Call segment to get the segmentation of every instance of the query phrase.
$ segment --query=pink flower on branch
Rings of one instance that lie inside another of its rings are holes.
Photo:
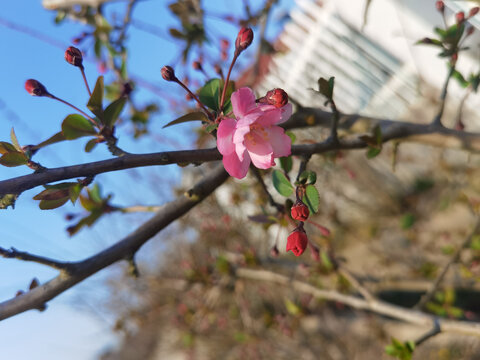
[[[251,162],[258,168],[267,169],[275,165],[274,158],[287,156],[291,155],[291,139],[285,134],[284,129],[276,125],[288,120],[292,113],[291,103],[279,108],[268,104],[257,104],[255,96],[252,90],[245,87],[234,92],[231,97],[233,112],[237,119],[227,118],[222,119],[219,125],[217,135],[217,148],[223,156],[223,163],[226,170],[231,176],[241,179],[246,176]]]

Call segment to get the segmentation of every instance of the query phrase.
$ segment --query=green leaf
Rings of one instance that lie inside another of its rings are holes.
[[[329,100],[333,98],[334,78],[335,77],[330,77],[328,81],[324,78],[322,77],[318,79],[319,92],[323,95]]]
[[[14,145],[11,144],[7,142],[0,142],[0,154],[5,154],[11,152],[18,152]]]
[[[288,299],[284,299],[286,300],[284,301],[287,312],[294,316],[300,314],[301,312],[301,310],[299,306],[298,306],[293,302]]]
[[[414,224],[416,220],[414,215],[410,213],[406,213],[401,219],[401,228],[405,230],[410,229]]]
[[[10,152],[6,153],[0,157],[0,164],[9,167],[14,167],[27,164],[28,160],[27,156],[22,152],[21,152],[13,151],[15,152]]]
[[[15,202],[18,197],[18,194],[3,194],[5,195],[0,195],[0,209],[6,209],[10,206],[11,206],[13,210],[15,206]]]
[[[465,88],[469,86],[469,83],[459,71],[455,70],[452,74],[452,77],[457,80],[462,87]]]
[[[69,196],[69,189],[71,185],[65,188],[48,188],[44,190],[38,194],[33,197],[34,200],[57,200],[65,198],[68,200]]]
[[[286,131],[285,134],[290,137],[291,141],[291,144],[294,144],[296,140],[296,136],[293,132],[289,131]]]
[[[369,146],[367,151],[366,155],[368,159],[371,159],[379,155],[380,154],[382,149],[381,148],[373,147]]]
[[[95,184],[92,188],[87,190],[87,191],[89,195],[90,199],[99,204],[102,203],[103,200],[100,193],[100,188],[98,184]]]
[[[315,186],[311,185],[306,186],[305,195],[303,201],[308,207],[311,213],[317,213],[319,208],[319,202],[320,200],[318,191]]]
[[[218,128],[218,124],[214,123],[213,124],[209,124],[205,129],[206,132],[211,133]]]
[[[202,103],[212,109],[216,111],[219,109],[220,86],[222,81],[219,79],[210,79],[199,91],[199,98]]]
[[[99,76],[96,83],[95,87],[89,100],[87,104],[87,107],[100,119],[104,118],[103,117],[103,102],[104,84],[104,80],[103,76]]]
[[[315,172],[306,170],[302,172],[298,178],[298,183],[301,184],[315,184],[316,182],[317,177]]]
[[[283,157],[279,158],[280,162],[280,164],[285,173],[289,174],[288,173],[292,170],[293,165],[293,161],[291,156],[287,156],[289,157]]]
[[[60,207],[66,203],[69,199],[68,197],[65,197],[60,199],[54,200],[44,200],[40,201],[39,206],[40,209],[43,210],[49,210],[54,209]]]
[[[194,112],[186,114],[170,122],[164,126],[162,127],[165,128],[174,125],[187,122],[196,121],[208,121],[208,117],[203,112],[197,111],[198,112]]]
[[[38,148],[39,148],[55,143],[67,140],[61,131],[52,136],[46,140],[35,146]]]
[[[85,146],[85,151],[88,153],[92,151],[98,143],[96,138],[95,140],[95,138],[88,141]]]
[[[185,35],[180,31],[174,28],[170,28],[169,31],[170,35],[175,38],[178,39],[184,39],[185,37]]]
[[[110,104],[107,107],[104,112],[103,120],[103,124],[106,126],[111,128],[114,125],[122,111],[124,107],[126,102],[126,98],[124,97],[120,97],[120,98],[114,101]]]
[[[272,174],[272,179],[274,188],[278,191],[277,192],[283,196],[287,197],[289,196],[293,193],[294,189],[293,185],[290,182],[283,173],[279,170],[274,170]]]
[[[83,187],[81,184],[77,183],[69,188],[69,197],[73,205],[74,204],[78,198]]]
[[[17,139],[16,135],[14,131],[14,128],[12,127],[10,135],[12,143],[16,149],[20,152],[23,152],[21,147]]]
[[[410,341],[403,343],[394,338],[392,338],[391,344],[385,347],[385,353],[400,360],[411,360],[415,346],[414,342]]]
[[[93,126],[86,118],[81,115],[77,114],[71,114],[66,117],[62,123],[62,132],[65,139],[70,140],[76,139],[80,137],[92,135],[97,134]]]

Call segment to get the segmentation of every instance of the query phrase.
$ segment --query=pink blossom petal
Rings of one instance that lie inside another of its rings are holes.
[[[273,150],[273,155],[275,158],[280,157],[289,156],[291,153],[291,140],[289,136],[285,134],[285,130],[278,126],[272,126],[269,128],[264,128],[268,135],[268,138]]]
[[[256,108],[255,96],[253,92],[250,88],[244,87],[234,92],[231,96],[231,100],[234,114],[238,119],[243,117]]]
[[[286,121],[291,117],[292,113],[292,104],[289,103],[287,104],[281,108],[280,108],[282,115],[281,113],[281,118],[279,122],[276,123],[278,124],[282,123]]]
[[[245,137],[245,145],[253,163],[257,168],[266,169],[270,168],[274,164],[273,157],[273,150],[271,145],[268,141],[268,135],[266,132],[262,132],[258,130],[253,130],[255,131],[251,131],[249,135]]]
[[[232,153],[235,149],[233,141],[233,135],[235,130],[236,124],[236,120],[228,118],[224,118],[219,124],[217,134],[217,147],[219,151],[222,155],[228,155]]]
[[[232,176],[236,178],[241,179],[245,177],[248,171],[251,160],[247,152],[245,155],[243,161],[240,161],[235,152],[231,153],[231,154],[223,156],[223,164],[226,171]]]
[[[238,158],[242,161],[246,150],[246,147],[244,143],[245,137],[245,135],[249,133],[250,131],[250,127],[248,126],[239,127],[237,123],[237,128],[233,136],[233,141]]]
[[[262,116],[258,118],[258,119],[255,123],[260,125],[264,127],[269,127],[278,123],[281,119],[281,110],[273,107],[274,108],[267,111],[264,111]]]
[[[256,109],[252,109],[251,112],[243,117],[239,118],[237,116],[238,123],[238,127],[243,126],[248,126],[256,122],[260,117],[264,115],[264,112],[260,110]]]

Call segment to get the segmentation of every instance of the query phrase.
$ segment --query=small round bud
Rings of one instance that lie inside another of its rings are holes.
[[[50,95],[45,86],[38,81],[33,79],[28,79],[25,83],[25,88],[28,93],[33,96],[46,96]]]
[[[297,228],[288,236],[287,241],[286,250],[287,252],[291,250],[295,256],[300,256],[304,252],[308,245],[308,238],[304,230],[302,225]]]
[[[464,22],[465,20],[465,13],[462,11],[461,11],[457,13],[456,12],[455,17],[457,24],[460,24]]]
[[[444,12],[445,6],[444,2],[442,1],[437,1],[435,5],[437,10],[442,13]]]
[[[470,18],[476,15],[480,10],[480,8],[478,7],[474,7],[470,9],[469,14],[469,18]]]
[[[236,51],[239,53],[241,52],[250,46],[253,40],[253,32],[251,28],[248,28],[244,27],[242,28],[241,28],[237,36],[237,38],[235,44]]]
[[[433,42],[434,41],[430,38],[426,37],[422,39],[418,42],[420,43],[423,44],[432,44]]]
[[[83,68],[83,57],[81,51],[77,48],[71,46],[70,45],[65,52],[64,56],[66,61],[70,64],[77,67],[82,68]]]
[[[161,74],[164,80],[169,81],[175,81],[176,79],[175,73],[173,68],[172,67],[167,65],[168,66],[164,66],[161,70]]]
[[[201,71],[202,69],[202,64],[201,62],[197,60],[198,61],[194,61],[192,64],[193,69]]]
[[[301,221],[305,221],[308,219],[309,215],[309,210],[307,206],[300,200],[299,200],[292,206],[291,211],[291,217],[296,220]]]
[[[284,106],[288,103],[288,95],[283,89],[277,88],[267,92],[266,96],[266,100],[268,104],[272,105],[278,108],[280,108]]]

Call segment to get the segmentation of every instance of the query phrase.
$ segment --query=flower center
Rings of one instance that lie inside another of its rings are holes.
[[[250,131],[249,133],[245,135],[245,139],[249,141],[254,145],[258,144],[257,143],[257,139],[263,142],[268,140],[268,134],[265,130],[265,129],[262,125],[256,124],[255,123],[250,125]]]

